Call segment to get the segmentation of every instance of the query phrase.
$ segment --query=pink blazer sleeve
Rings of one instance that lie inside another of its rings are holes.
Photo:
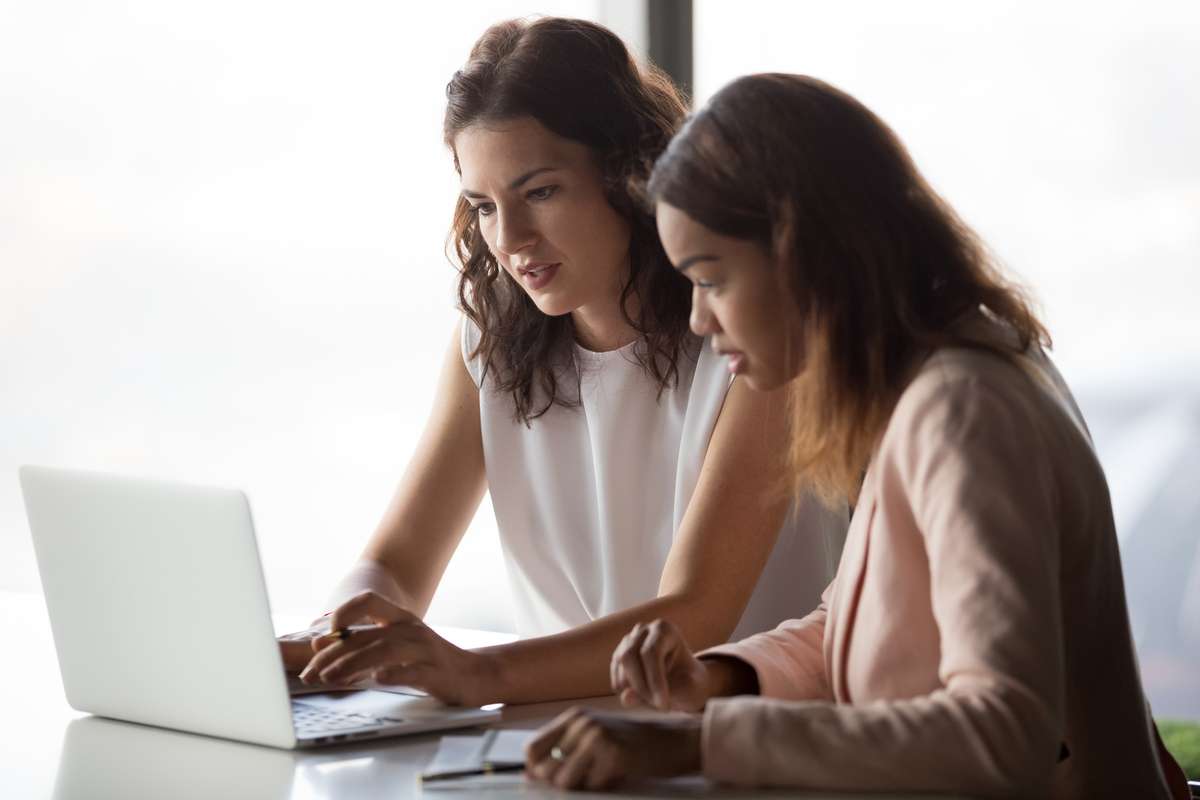
[[[1059,537],[1051,454],[1039,438],[1038,408],[1012,396],[1011,387],[989,385],[978,378],[944,380],[917,380],[902,397],[876,457],[878,502],[902,513],[906,506],[925,543],[931,583],[928,587],[942,644],[938,690],[924,696],[852,706],[746,697],[711,701],[704,714],[703,769],[709,777],[734,784],[807,786],[847,790],[926,790],[1031,797],[1043,794],[1057,759],[1064,720],[1062,637],[1058,612]],[[779,648],[806,653],[810,644],[801,636],[779,640]]]
[[[801,619],[785,621],[774,629],[757,634],[741,641],[711,648],[699,654],[700,659],[709,656],[723,656],[736,658],[747,663],[755,670],[761,695],[794,700],[806,699],[832,701],[834,698],[826,671],[823,649],[823,641],[827,614],[826,603],[832,589],[832,583],[822,595],[822,601],[817,608]]]

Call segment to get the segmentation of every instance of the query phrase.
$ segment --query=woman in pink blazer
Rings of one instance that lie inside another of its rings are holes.
[[[733,784],[831,789],[952,792],[982,797],[1185,798],[1184,776],[1161,746],[1140,685],[1107,486],[1079,410],[1043,348],[1050,340],[1019,290],[1003,279],[974,235],[926,183],[891,130],[857,101],[819,81],[795,75],[757,75],[730,84],[688,123],[656,165],[649,187],[663,244],[674,265],[694,282],[691,326],[729,356],[730,369],[755,390],[788,389],[792,406],[790,487],[811,486],[832,502],[849,496],[855,509],[837,576],[812,614],[751,638],[693,655],[679,631],[664,621],[634,628],[614,653],[611,679],[624,704],[691,713],[652,716],[572,710],[546,727],[528,748],[530,775],[564,787],[603,788],[623,779],[695,772]]]

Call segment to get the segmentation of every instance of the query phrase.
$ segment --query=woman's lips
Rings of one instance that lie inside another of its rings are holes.
[[[542,288],[548,284],[555,276],[560,265],[557,263],[541,265],[530,268],[523,268],[519,270],[522,280],[528,289],[533,290],[537,290]]]
[[[722,353],[727,359],[727,365],[728,371],[732,374],[738,374],[744,371],[746,364],[746,358],[744,353],[736,351],[727,351]]]

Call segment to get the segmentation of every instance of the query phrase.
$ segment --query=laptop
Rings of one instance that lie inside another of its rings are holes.
[[[376,690],[320,693],[291,697],[275,637],[248,500],[242,491],[144,480],[82,471],[23,465],[20,478],[66,697],[75,710],[113,718],[287,749],[477,725],[499,720],[498,708],[450,707],[428,696]]]

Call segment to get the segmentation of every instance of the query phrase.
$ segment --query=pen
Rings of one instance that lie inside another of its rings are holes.
[[[344,641],[357,632],[367,630],[371,630],[382,626],[374,625],[353,625],[334,629],[327,633],[316,638],[322,641]]]
[[[475,768],[427,774],[420,775],[420,782],[430,782],[465,777],[487,775],[499,773],[508,773],[522,771],[525,764],[506,763],[504,764],[485,764],[480,768]]]

